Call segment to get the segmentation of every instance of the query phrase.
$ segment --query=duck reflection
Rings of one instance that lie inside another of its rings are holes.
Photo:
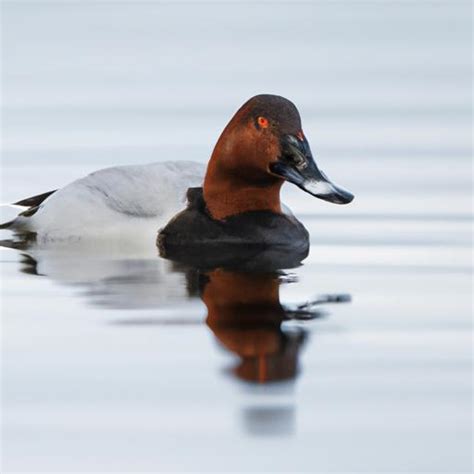
[[[320,304],[334,302],[344,302],[351,298],[347,295],[327,295],[306,303],[292,307],[281,305],[279,288],[284,280],[282,273],[254,273],[231,271],[220,268],[205,274],[201,296],[208,310],[206,322],[222,346],[239,357],[239,363],[233,370],[234,374],[241,379],[252,382],[264,383],[292,379],[298,374],[298,355],[307,338],[307,331],[302,327],[285,327],[285,321],[311,320],[322,317],[324,313],[316,309]]]
[[[230,370],[236,378],[247,383],[265,385],[265,394],[273,395],[276,382],[287,382],[282,386],[291,390],[291,382],[297,377],[299,370],[299,356],[302,348],[309,339],[309,330],[302,324],[295,325],[287,322],[313,320],[326,315],[318,308],[325,303],[349,301],[350,297],[346,295],[326,295],[304,304],[289,306],[282,304],[280,300],[280,287],[286,280],[285,274],[278,272],[246,272],[219,268],[205,273],[201,278],[201,297],[207,308],[206,323],[224,349],[237,356],[238,361]],[[250,405],[242,407],[241,420],[246,433],[253,436],[290,436],[295,432],[296,418],[296,408],[292,399],[285,399],[284,403],[258,399]]]
[[[239,363],[233,370],[234,374],[242,380],[263,383],[294,378],[297,372],[298,354],[306,338],[306,332],[302,329],[295,331],[284,331],[281,326],[284,321],[295,317],[294,313],[283,307],[279,297],[279,287],[281,283],[281,276],[274,273],[242,273],[218,269],[207,273],[202,295],[202,299],[208,310],[206,322],[222,346],[239,357]],[[313,317],[320,316],[315,311]]]
[[[76,245],[54,248],[39,248],[32,246],[21,250],[19,262],[19,271],[26,274],[46,277],[56,283],[74,288],[90,304],[98,308],[119,310],[126,309],[147,310],[180,306],[197,292],[188,286],[193,284],[193,275],[187,276],[188,270],[179,268],[172,262],[157,257],[156,250],[126,249],[92,248]]]
[[[281,249],[268,249],[248,248],[243,252],[226,252],[195,253],[190,260],[186,254],[174,260],[166,260],[155,255],[114,253],[102,249],[94,253],[69,249],[22,249],[20,270],[28,274],[45,276],[59,283],[73,286],[80,289],[80,296],[99,308],[144,309],[149,311],[114,312],[112,323],[115,327],[139,326],[202,325],[203,319],[223,350],[233,355],[234,361],[226,370],[246,393],[244,400],[239,402],[238,420],[246,434],[252,436],[291,436],[295,433],[297,406],[292,394],[300,368],[299,362],[302,349],[309,343],[314,327],[306,322],[326,316],[322,309],[325,304],[345,302],[351,298],[347,295],[324,295],[302,304],[284,304],[280,298],[281,285],[298,281],[285,272],[300,265],[300,256]]]
[[[148,254],[135,254],[125,257],[119,253],[108,253],[103,249],[94,253],[84,252],[83,248],[69,249],[23,249],[20,268],[23,273],[47,276],[55,281],[80,288],[82,296],[95,306],[120,309],[158,309],[167,307],[184,309],[184,304],[191,299],[200,298],[207,308],[206,323],[222,346],[238,358],[238,363],[231,371],[240,380],[261,384],[294,379],[298,372],[298,356],[308,337],[308,330],[301,324],[288,324],[288,322],[314,320],[324,315],[320,308],[322,304],[349,301],[349,295],[326,295],[300,305],[285,305],[280,302],[280,286],[290,280],[282,268],[288,269],[300,265],[300,255],[276,248],[265,249],[247,248],[241,252],[214,252],[195,254],[188,260],[182,253],[177,260],[167,260]],[[150,317],[149,312],[145,318],[136,315],[115,319],[114,324],[122,325],[202,324],[202,317],[193,311],[191,317]]]

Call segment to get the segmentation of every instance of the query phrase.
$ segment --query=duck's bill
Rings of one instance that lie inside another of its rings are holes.
[[[270,165],[270,171],[275,174],[296,185],[305,191],[314,196],[327,201],[338,204],[346,204],[351,202],[354,198],[353,194],[339,186],[331,182],[323,172],[319,170],[314,160],[308,143],[305,138],[300,139],[292,135],[287,135],[282,139],[281,146],[282,151],[280,159]]]

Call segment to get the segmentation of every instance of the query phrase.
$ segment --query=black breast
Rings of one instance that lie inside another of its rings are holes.
[[[227,262],[229,260],[252,258],[263,253],[269,258],[273,259],[279,268],[286,268],[294,266],[307,256],[309,247],[309,234],[302,224],[292,216],[277,214],[267,211],[252,211],[229,217],[223,221],[219,221],[212,218],[207,211],[201,188],[190,188],[187,193],[188,205],[186,209],[175,216],[159,233],[157,242],[161,255],[166,258],[193,263],[196,259],[205,261],[214,260]]]

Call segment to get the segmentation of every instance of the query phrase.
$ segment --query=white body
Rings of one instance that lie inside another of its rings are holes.
[[[179,161],[115,167],[103,169],[75,181],[60,189],[46,199],[31,217],[18,216],[10,228],[14,230],[36,232],[38,243],[61,240],[69,242],[83,240],[91,238],[108,241],[112,239],[140,241],[144,243],[155,241],[158,230],[166,224],[170,218],[185,207],[187,188],[202,185],[205,168],[203,164],[186,161]]]

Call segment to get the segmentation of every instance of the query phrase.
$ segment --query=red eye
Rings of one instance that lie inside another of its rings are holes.
[[[257,120],[258,125],[262,128],[267,128],[269,124],[269,122],[267,118],[260,116]]]

